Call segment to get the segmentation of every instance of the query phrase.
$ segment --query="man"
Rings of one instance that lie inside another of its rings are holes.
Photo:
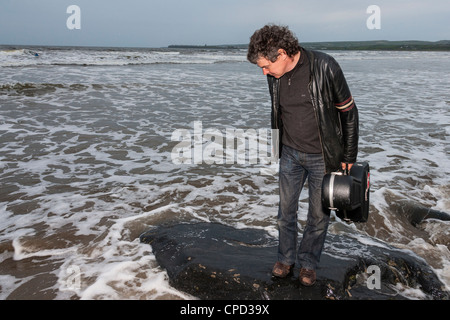
[[[267,25],[254,33],[250,40],[247,59],[261,68],[267,77],[272,104],[271,118],[272,128],[279,130],[279,141],[280,169],[279,173],[280,199],[278,214],[279,239],[278,258],[272,272],[276,277],[285,277],[291,274],[297,258],[301,265],[299,280],[303,285],[310,286],[316,282],[316,272],[324,244],[329,222],[330,210],[322,206],[321,197],[321,187],[324,174],[341,169],[350,169],[356,161],[358,149],[358,112],[340,66],[332,57],[324,53],[307,50],[301,47],[296,37],[286,26]],[[308,181],[309,205],[306,224],[300,245],[297,250],[297,216],[299,196],[306,180]]]

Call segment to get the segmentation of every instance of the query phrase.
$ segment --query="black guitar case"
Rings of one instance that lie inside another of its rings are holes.
[[[325,175],[322,184],[322,204],[329,209],[336,211],[336,215],[343,220],[355,222],[366,222],[368,218],[369,210],[370,176],[370,170],[368,162],[356,162],[352,167],[349,173],[345,172],[334,172]]]

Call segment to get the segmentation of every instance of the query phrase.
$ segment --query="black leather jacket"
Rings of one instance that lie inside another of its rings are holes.
[[[333,57],[321,52],[313,51],[302,49],[309,57],[311,72],[311,77],[309,85],[309,90],[316,117],[318,123],[320,140],[327,173],[338,170],[341,162],[351,163],[355,163],[357,158],[359,129],[358,111],[352,97],[343,73],[340,67]],[[278,129],[278,138],[275,142],[274,149],[279,151],[278,156],[281,156],[281,142],[282,128],[279,91],[280,87],[280,80],[272,76],[268,75],[269,90],[272,102],[272,110],[271,117],[272,129]]]

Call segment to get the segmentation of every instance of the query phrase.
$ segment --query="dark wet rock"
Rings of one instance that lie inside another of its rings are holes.
[[[422,206],[410,201],[399,201],[392,205],[395,211],[399,213],[402,216],[406,217],[409,222],[414,226],[416,226],[425,220],[430,219],[435,219],[445,221],[450,221],[450,214],[445,212],[436,210]]]
[[[407,299],[394,288],[400,284],[404,287],[418,288],[426,294],[425,299],[448,300],[450,296],[431,268],[420,258],[408,251],[397,249],[372,239],[357,241],[356,236],[328,234],[325,247],[317,274],[317,283],[312,287],[305,287],[299,284],[298,277],[299,268],[295,268],[293,275],[285,280],[272,277],[271,272],[277,253],[277,241],[263,230],[251,228],[238,229],[218,223],[201,223],[164,225],[156,227],[142,234],[140,238],[141,242],[150,244],[160,266],[167,270],[170,284],[177,289],[201,299],[209,300],[290,299]],[[379,272],[379,283],[375,279],[377,275],[368,273],[368,268]]]

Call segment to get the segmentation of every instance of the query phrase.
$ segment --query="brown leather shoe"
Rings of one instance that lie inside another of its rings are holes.
[[[314,285],[316,281],[316,272],[313,270],[308,269],[304,268],[301,268],[299,278],[300,282],[305,286],[309,286],[307,287]]]
[[[294,265],[286,265],[280,262],[276,262],[276,263],[273,268],[272,273],[275,276],[280,278],[284,278],[288,276],[288,275],[292,273]]]

